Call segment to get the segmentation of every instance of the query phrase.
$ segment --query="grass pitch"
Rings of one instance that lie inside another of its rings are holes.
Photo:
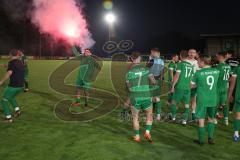
[[[240,155],[240,144],[232,143],[232,117],[228,128],[221,123],[217,125],[215,137],[216,144],[213,146],[206,145],[202,147],[193,144],[191,141],[197,137],[196,126],[189,126],[185,127],[180,125],[163,122],[159,123],[154,122],[152,133],[154,144],[150,144],[143,140],[142,142],[138,144],[128,140],[133,133],[130,121],[123,121],[119,116],[119,107],[111,113],[101,118],[87,123],[81,122],[66,122],[59,119],[54,112],[55,104],[63,99],[71,99],[71,96],[59,94],[50,89],[48,85],[48,77],[57,67],[66,61],[56,61],[34,60],[29,62],[30,74],[29,78],[30,88],[30,92],[21,94],[17,98],[23,112],[22,116],[11,125],[0,123],[0,159],[5,160],[80,160],[118,160],[123,159],[140,160],[144,159],[181,160],[215,160],[226,160],[239,159]],[[110,79],[111,67],[110,62],[104,62],[103,69],[93,86],[111,92],[117,96],[117,93],[124,93],[124,87],[121,81],[115,90]],[[74,84],[76,72],[73,72],[66,80],[66,82]],[[162,105],[165,111],[168,109],[165,103],[166,96],[162,96]],[[1,67],[0,72],[0,78],[6,72]],[[2,96],[4,86],[0,86],[0,92]],[[73,109],[72,112],[82,112],[78,109]],[[142,123],[141,134],[144,130],[144,126]],[[115,81],[119,73],[115,73]],[[93,105],[98,102],[92,102]],[[107,104],[112,106],[112,103]],[[121,64],[116,65],[121,66]]]

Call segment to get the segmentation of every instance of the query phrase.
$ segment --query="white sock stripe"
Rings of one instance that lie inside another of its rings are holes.
[[[11,115],[7,115],[6,118],[9,119],[11,118]]]
[[[185,108],[189,108],[189,104],[185,104]]]
[[[236,131],[234,133],[235,136],[239,137],[239,133],[240,132]]]
[[[21,108],[17,107],[16,106],[15,111],[19,111],[20,109]]]

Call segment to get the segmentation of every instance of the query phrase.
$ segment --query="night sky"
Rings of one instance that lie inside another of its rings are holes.
[[[240,13],[239,11],[240,1],[234,0],[223,1],[209,0],[170,0],[166,1],[160,0],[113,0],[114,6],[113,11],[117,16],[117,22],[115,26],[116,34],[116,41],[128,39],[132,40],[135,44],[134,50],[146,51],[150,48],[156,46],[165,51],[169,52],[190,47],[202,48],[204,42],[200,38],[200,34],[240,33]],[[104,19],[104,15],[107,11],[103,7],[103,1],[99,0],[83,0],[85,15],[89,23],[89,28],[92,33],[96,43],[95,49],[100,52],[102,45],[108,40],[108,29]],[[1,25],[0,30],[0,34],[8,33],[11,34],[15,34],[12,32],[21,32],[9,29],[9,24],[21,29],[23,24],[28,26],[27,20],[22,23],[22,21],[15,20],[11,20],[11,16],[1,4],[0,11]],[[22,0],[22,2],[30,2],[30,0]],[[37,32],[30,29],[28,29],[34,32]],[[24,6],[28,6],[26,3]]]

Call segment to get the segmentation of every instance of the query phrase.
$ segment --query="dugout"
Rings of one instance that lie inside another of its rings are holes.
[[[236,34],[202,34],[201,36],[204,40],[205,38],[205,44],[204,53],[214,55],[219,52],[227,50],[232,50],[237,54],[239,55],[240,53],[240,33]]]

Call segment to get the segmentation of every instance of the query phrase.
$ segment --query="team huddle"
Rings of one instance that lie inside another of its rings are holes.
[[[199,145],[203,145],[205,141],[205,119],[208,118],[207,124],[208,140],[208,144],[214,144],[214,131],[217,120],[221,115],[219,107],[223,112],[223,118],[225,126],[229,124],[228,116],[229,110],[229,104],[234,102],[236,116],[234,122],[234,134],[233,138],[235,142],[239,142],[240,116],[240,83],[239,81],[240,67],[238,67],[238,62],[233,59],[230,52],[222,52],[218,53],[213,64],[213,59],[209,56],[198,55],[195,49],[191,49],[188,51],[181,51],[180,57],[176,54],[172,56],[172,60],[168,65],[168,86],[169,88],[168,103],[170,111],[169,118],[171,121],[175,122],[177,117],[179,103],[184,102],[184,111],[181,123],[186,126],[189,121],[196,121],[198,124],[198,139],[193,141]],[[133,128],[135,133],[133,140],[137,142],[141,141],[139,126],[139,113],[142,109],[146,114],[146,128],[144,136],[149,142],[153,142],[150,134],[153,121],[154,109],[156,116],[156,120],[161,120],[161,108],[160,99],[162,82],[164,79],[164,63],[160,58],[160,54],[159,49],[155,48],[151,51],[150,60],[145,66],[141,61],[141,55],[137,52],[132,53],[131,58],[132,62],[126,75],[126,84],[128,93],[128,97],[125,103],[123,112],[126,111],[127,106],[131,107],[131,113],[133,121]],[[229,111],[232,111],[231,106]],[[233,93],[236,88],[235,94]]]
[[[191,49],[188,51],[181,51],[180,55],[176,54],[172,55],[172,59],[169,63],[167,68],[168,76],[167,82],[169,91],[168,96],[168,104],[170,112],[169,118],[172,122],[176,121],[179,108],[180,102],[184,102],[184,111],[181,122],[183,125],[187,125],[190,120],[198,123],[198,139],[193,142],[202,145],[205,143],[205,119],[208,118],[207,122],[208,144],[214,144],[214,132],[217,122],[217,118],[221,117],[220,111],[223,111],[223,118],[225,126],[229,124],[228,113],[232,111],[234,105],[236,114],[234,122],[234,133],[233,140],[236,142],[240,141],[239,135],[240,125],[240,67],[237,62],[232,56],[230,52],[222,52],[218,53],[214,60],[210,56],[198,55],[195,49]],[[146,115],[146,128],[144,136],[149,142],[153,142],[151,135],[154,114],[156,116],[156,120],[160,122],[162,109],[161,104],[161,95],[164,78],[165,66],[164,62],[160,57],[160,51],[156,48],[152,48],[149,60],[147,64],[143,64],[141,56],[139,52],[133,52],[130,57],[131,63],[126,74],[125,79],[126,84],[127,98],[124,104],[123,112],[126,112],[127,108],[131,108],[131,114],[133,122],[134,135],[133,140],[137,142],[141,142],[139,119],[140,112],[144,111]],[[26,56],[20,50],[10,50],[11,59],[7,67],[7,72],[0,82],[1,86],[6,80],[10,79],[9,85],[5,89],[1,102],[5,118],[4,122],[11,123],[13,119],[19,117],[21,113],[20,108],[15,98],[20,93],[24,90],[28,92],[28,69]],[[90,50],[86,49],[82,55],[78,49],[73,47],[73,52],[80,62],[80,66],[76,81],[77,92],[76,100],[71,106],[80,106],[80,98],[85,97],[85,106],[88,106],[89,96],[88,90],[91,89],[91,83],[97,74],[101,67],[94,59]],[[9,108],[10,103],[14,107],[14,111],[13,117]]]

